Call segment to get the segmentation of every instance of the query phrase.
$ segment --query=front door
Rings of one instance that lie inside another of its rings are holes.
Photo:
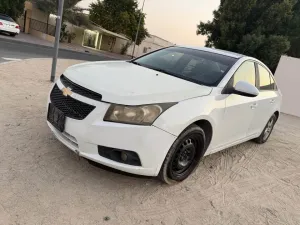
[[[219,127],[221,130],[221,135],[219,136],[218,145],[216,148],[220,148],[222,146],[233,144],[238,141],[243,139],[247,137],[247,132],[253,119],[257,104],[257,97],[248,97],[242,96],[235,94],[229,94],[226,99],[226,106],[224,116],[222,123]],[[255,86],[256,84],[256,77],[255,66],[254,62],[250,61],[246,61],[239,67],[229,82],[226,88],[227,89],[233,88],[237,82],[241,81],[245,81]]]

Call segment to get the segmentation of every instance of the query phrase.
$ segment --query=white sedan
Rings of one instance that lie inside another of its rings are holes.
[[[261,144],[267,141],[279,116],[281,100],[281,94],[277,87],[274,77],[268,67],[258,60],[253,58],[226,51],[207,48],[179,47],[175,46],[153,52],[131,61],[119,61],[89,62],[69,67],[55,84],[49,95],[47,120],[50,128],[59,140],[80,156],[109,167],[130,173],[149,176],[157,176],[166,183],[176,183],[184,180],[194,171],[202,157],[252,139]]]
[[[20,26],[10,17],[4,14],[0,14],[0,32],[4,32],[8,33],[12,36],[15,36],[20,33]]]

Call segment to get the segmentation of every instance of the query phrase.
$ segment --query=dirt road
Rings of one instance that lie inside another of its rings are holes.
[[[84,160],[77,161],[75,155],[56,140],[46,125],[46,100],[51,84],[48,80],[50,75],[50,60],[40,59],[0,65],[0,220],[0,224],[40,225],[69,224],[106,224],[121,225],[149,224],[166,225],[207,224],[242,225],[270,224],[295,225],[300,223],[300,118],[282,115],[268,143],[259,145],[249,142],[206,157],[202,161],[194,174],[183,183],[173,186],[164,185],[154,179],[130,177],[103,170],[89,164]],[[66,67],[77,62],[61,60],[58,66],[58,74],[62,73]]]

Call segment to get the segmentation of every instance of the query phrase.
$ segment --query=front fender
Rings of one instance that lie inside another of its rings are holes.
[[[201,120],[207,120],[212,126],[214,132],[216,127],[219,122],[223,117],[225,109],[225,96],[211,96],[207,96],[199,97],[182,101],[172,107],[165,112],[155,121],[153,125],[174,135],[179,136],[184,129],[195,122]]]

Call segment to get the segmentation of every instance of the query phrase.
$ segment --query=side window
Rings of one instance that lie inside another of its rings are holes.
[[[241,81],[245,81],[255,86],[256,74],[255,70],[255,66],[254,62],[246,61],[238,68],[233,77],[233,82],[232,80],[233,88],[237,83],[237,82]]]
[[[262,66],[258,64],[259,75],[260,81],[260,90],[274,90],[274,83],[273,85],[271,84],[270,75],[268,70]]]

